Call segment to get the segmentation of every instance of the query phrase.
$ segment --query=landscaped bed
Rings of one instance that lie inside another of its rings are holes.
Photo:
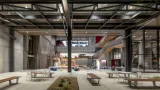
[[[79,90],[77,79],[76,77],[60,77],[46,90]]]

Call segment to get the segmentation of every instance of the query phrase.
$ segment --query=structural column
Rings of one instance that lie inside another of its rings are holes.
[[[27,65],[28,55],[28,42],[29,44],[28,40],[28,38],[29,40],[28,35],[24,35],[23,38],[24,36],[23,41],[23,69],[26,70],[27,69]]]
[[[160,67],[159,63],[160,65],[159,58],[159,30],[157,30],[157,63],[158,73],[159,71],[159,65]]]
[[[71,54],[71,50],[72,44],[71,46],[72,34],[71,29],[72,28],[68,27],[68,39],[67,37],[68,41],[68,72],[71,72],[72,70],[71,66],[72,60]]]
[[[125,67],[125,71],[129,72],[132,71],[132,35],[130,35],[132,33],[132,31],[133,30],[129,29],[125,31],[125,37],[126,37],[128,38],[125,38],[125,46],[126,60]],[[129,35],[131,36],[127,37]]]
[[[14,30],[10,28],[9,33],[10,38],[9,39],[9,72],[14,72],[14,38],[15,40],[14,35]]]

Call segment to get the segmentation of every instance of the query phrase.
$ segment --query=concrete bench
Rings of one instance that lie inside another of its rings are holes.
[[[160,81],[160,79],[152,78],[147,78],[143,79],[124,79],[128,81],[128,85],[131,86],[132,86],[131,82],[134,82],[134,87],[137,87],[137,84],[139,81],[144,82],[153,82],[153,86],[156,87],[157,87],[156,84],[156,82]]]
[[[20,76],[13,76],[8,78],[2,79],[1,78],[0,83],[3,83],[9,81],[9,85],[13,84],[11,82],[11,80],[17,79],[16,80],[17,85],[18,83],[18,79],[19,81]]]
[[[91,77],[87,79],[91,79],[93,81],[94,79],[98,79],[97,85],[98,84],[99,84],[101,78],[96,75],[92,73],[87,73],[87,76]],[[92,82],[92,83],[93,83],[94,82]]]

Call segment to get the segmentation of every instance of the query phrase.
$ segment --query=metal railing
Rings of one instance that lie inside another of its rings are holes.
[[[122,44],[123,42],[123,38],[122,37],[118,37],[118,38],[105,44],[104,48],[97,52],[96,53],[95,55],[98,56],[96,55],[100,56],[102,53],[103,55],[103,53],[106,49],[116,45]]]
[[[90,46],[86,47],[72,47],[72,52],[75,53],[95,53],[95,46]],[[57,47],[57,51],[63,53],[67,53],[68,52],[68,48],[66,47],[59,47],[61,46]]]

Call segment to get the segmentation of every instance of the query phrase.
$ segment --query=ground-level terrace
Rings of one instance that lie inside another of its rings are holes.
[[[32,81],[29,79],[27,79],[27,73],[32,71],[28,70],[24,70],[26,71],[11,72],[0,74],[0,79],[7,78],[5,77],[17,76],[21,76],[19,80],[19,84],[11,85],[10,86],[8,82],[2,83],[0,85],[1,90],[47,90],[52,83],[59,77],[67,76],[70,77],[77,77],[78,82],[79,90],[119,90],[117,89],[124,90],[146,90],[148,88],[148,89],[149,90],[155,90],[151,87],[154,85],[153,84],[152,82],[139,82],[138,85],[142,86],[146,86],[148,87],[147,88],[143,88],[139,87],[140,88],[133,88],[128,86],[127,81],[125,81],[122,79],[118,80],[117,78],[109,78],[107,73],[111,71],[109,70],[87,70],[75,71],[71,73],[68,73],[66,70],[56,71],[52,78],[47,79],[45,78],[40,81],[35,79],[32,80]],[[87,73],[93,73],[101,78],[99,86],[92,86],[92,85],[87,79]],[[143,76],[141,77],[153,77],[155,75],[160,75],[157,73],[146,73],[141,75]],[[130,75],[133,77],[137,74],[134,73]],[[35,70],[38,71],[45,71],[41,69],[42,70]],[[157,85],[160,85],[159,81],[158,83],[157,81]],[[152,88],[149,87],[147,86],[152,86],[150,87]],[[160,88],[156,89],[159,90],[159,89]],[[13,82],[14,84],[14,81]]]

